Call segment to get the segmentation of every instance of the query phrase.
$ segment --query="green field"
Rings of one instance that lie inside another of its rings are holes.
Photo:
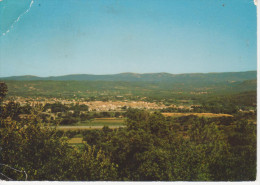
[[[75,138],[71,138],[68,143],[71,144],[83,143],[83,137],[73,137]]]
[[[95,119],[91,121],[86,121],[80,122],[76,125],[79,126],[124,126],[125,119],[121,118],[95,118]]]
[[[82,130],[93,130],[93,129],[97,130],[97,129],[99,130],[103,128],[105,126],[58,126],[57,129],[65,131],[71,130],[69,131]],[[110,129],[115,129],[123,127],[126,127],[124,126],[116,126],[112,125],[114,126],[109,126]]]
[[[112,129],[119,128],[119,127],[123,127],[125,126],[124,121],[125,123],[125,119],[121,118],[95,118],[94,120],[90,121],[85,121],[77,123],[78,124],[74,126],[74,125],[63,126],[63,125],[57,127],[57,129],[64,130],[64,131],[73,130],[86,130],[97,129],[101,129],[105,126],[107,126]]]

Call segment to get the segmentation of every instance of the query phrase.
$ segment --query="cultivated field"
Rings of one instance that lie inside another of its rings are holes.
[[[66,131],[71,130],[86,130],[97,129],[101,129],[105,126],[107,126],[111,129],[117,129],[115,128],[125,127],[124,124],[125,119],[119,118],[95,118],[94,120],[90,121],[86,121],[80,122],[76,125],[70,125],[66,126],[62,125],[58,126],[57,129]]]
[[[65,131],[72,130],[86,130],[97,129],[101,129],[105,126],[58,126],[57,129]],[[126,127],[124,126],[109,126],[110,129],[114,129],[122,127]]]
[[[170,117],[175,117],[186,116],[193,115],[201,117],[233,117],[232,115],[228,114],[222,114],[206,113],[161,113],[165,116]]]
[[[123,126],[124,124],[125,119],[119,118],[95,118],[95,119],[91,121],[81,122],[77,125],[80,126]]]

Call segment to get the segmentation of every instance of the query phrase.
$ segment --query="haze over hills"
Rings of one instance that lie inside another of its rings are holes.
[[[21,76],[2,77],[0,80],[27,81],[40,81],[38,80],[44,81],[48,80],[53,81],[121,81],[134,82],[138,81],[157,82],[177,82],[181,83],[190,82],[222,82],[226,81],[230,82],[234,81],[235,82],[240,81],[251,80],[255,80],[257,76],[257,71],[247,71],[245,72],[233,72],[211,73],[190,73],[182,74],[160,73],[146,73],[142,74],[138,73],[125,73],[115,74],[103,75],[81,74],[76,74],[60,76],[41,77],[29,75]]]

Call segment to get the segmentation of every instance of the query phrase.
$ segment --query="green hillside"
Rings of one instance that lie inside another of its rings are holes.
[[[17,77],[10,78],[3,80],[8,85],[8,97],[16,96],[31,97],[50,97],[74,99],[78,99],[83,98],[88,101],[99,100],[103,101],[114,100],[143,100],[152,102],[157,101],[163,102],[167,104],[177,104],[184,101],[188,104],[199,104],[203,102],[214,101],[217,97],[224,96],[222,103],[226,101],[226,97],[235,95],[233,99],[241,97],[242,92],[242,105],[246,105],[244,102],[248,101],[250,105],[255,105],[256,95],[256,74],[255,70],[250,72],[224,73],[190,74],[186,74],[174,75],[166,73],[146,74],[125,73],[116,75],[70,75],[62,77],[55,77],[56,80],[42,80],[42,78],[33,76]],[[79,79],[88,76],[92,78],[92,80],[70,80],[66,81],[63,79],[72,79],[72,77]],[[93,78],[105,79],[105,76],[111,77],[102,81]],[[119,79],[119,75],[121,80],[122,81],[112,80],[110,79]],[[135,81],[132,79],[138,79],[141,81]],[[38,80],[28,80],[32,78]],[[254,95],[254,98],[249,98]],[[9,80],[11,79],[18,79],[16,80]]]
[[[13,80],[26,81],[43,80],[66,81],[123,81],[134,82],[138,81],[153,82],[174,82],[185,83],[202,82],[206,83],[230,81],[238,81],[251,80],[256,79],[256,71],[248,71],[246,72],[235,72],[213,73],[193,73],[181,74],[159,73],[147,73],[143,74],[135,73],[124,73],[108,75],[102,75],[80,74],[68,75],[62,76],[40,77],[28,75],[24,76],[2,77],[0,80]]]

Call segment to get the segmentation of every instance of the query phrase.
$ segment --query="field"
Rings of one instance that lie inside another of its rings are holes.
[[[206,113],[161,113],[165,116],[170,117],[176,117],[185,116],[194,115],[200,117],[209,117],[207,118],[216,117],[233,117],[232,115],[228,114],[222,114]]]
[[[58,126],[57,129],[65,131],[71,130],[75,131],[76,130],[86,130],[97,129],[101,129],[105,126]],[[126,127],[124,126],[109,126],[110,129],[114,129],[122,127]]]
[[[125,119],[119,118],[95,118],[94,120],[90,121],[86,121],[80,122],[76,125],[65,125],[67,126],[62,125],[57,127],[57,129],[66,131],[71,130],[86,130],[97,129],[101,129],[105,126],[107,126],[112,129],[115,129],[121,127],[125,127],[124,124]]]
[[[70,144],[84,143],[83,142],[83,138],[82,137],[78,138],[80,137],[74,137],[76,138],[72,138],[67,142]]]
[[[78,123],[78,126],[123,126],[124,124],[125,119],[119,118],[95,118],[95,119],[91,121],[87,121]]]

